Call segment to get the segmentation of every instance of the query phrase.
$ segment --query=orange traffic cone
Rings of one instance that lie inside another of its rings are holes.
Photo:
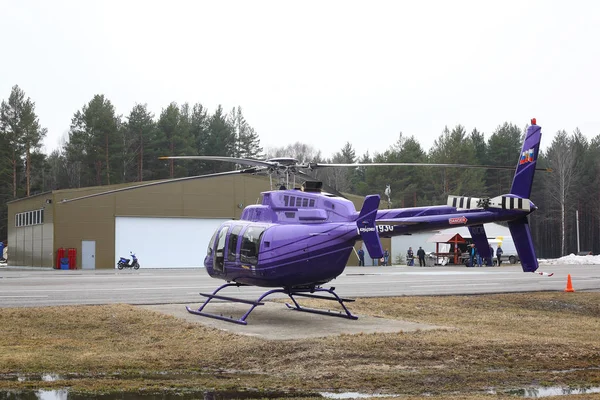
[[[566,292],[574,292],[574,290],[572,286],[572,283],[570,274],[568,274],[567,281],[567,285],[565,291]]]

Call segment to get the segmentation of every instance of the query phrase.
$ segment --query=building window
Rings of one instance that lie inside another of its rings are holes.
[[[43,224],[44,220],[44,209],[40,209],[36,210],[28,211],[15,214],[15,227],[21,227],[34,225]]]

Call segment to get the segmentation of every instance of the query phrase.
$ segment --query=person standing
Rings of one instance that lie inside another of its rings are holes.
[[[384,266],[388,266],[389,260],[389,252],[386,248],[383,254],[383,264]]]
[[[498,264],[499,267],[501,264],[501,257],[503,253],[503,251],[500,244],[499,243],[496,252],[496,253]]]
[[[414,254],[412,248],[413,247],[409,247],[409,248],[407,252],[407,266],[413,266],[414,264]]]
[[[420,245],[418,252],[417,250],[417,255],[419,259],[419,266],[426,266],[425,263],[425,252]]]
[[[358,250],[359,266],[365,266],[364,261],[364,251],[362,248]]]
[[[469,259],[470,257],[469,267],[474,267],[475,265],[475,264],[477,253],[476,249],[474,244],[471,244],[471,246],[469,249]]]
[[[490,255],[489,260],[489,264],[485,263],[489,266],[493,266],[494,255],[494,251],[491,245],[489,245],[489,249]]]

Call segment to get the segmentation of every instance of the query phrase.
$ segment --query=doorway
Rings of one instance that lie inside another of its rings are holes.
[[[95,255],[96,241],[82,241],[82,269],[95,269]]]

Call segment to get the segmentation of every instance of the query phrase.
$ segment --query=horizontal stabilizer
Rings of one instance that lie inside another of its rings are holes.
[[[499,196],[492,198],[481,198],[461,196],[454,196],[450,195],[448,199],[447,205],[459,209],[468,210],[481,209],[494,208],[511,210],[515,209],[516,210],[531,211],[531,200],[512,196]]]
[[[498,196],[490,199],[489,207],[505,209],[514,209],[526,211],[531,211],[531,202],[529,199],[525,199],[517,197],[507,196]]]
[[[484,199],[472,197],[449,195],[447,205],[460,209],[466,210],[471,209],[479,209],[483,208],[481,204]]]

